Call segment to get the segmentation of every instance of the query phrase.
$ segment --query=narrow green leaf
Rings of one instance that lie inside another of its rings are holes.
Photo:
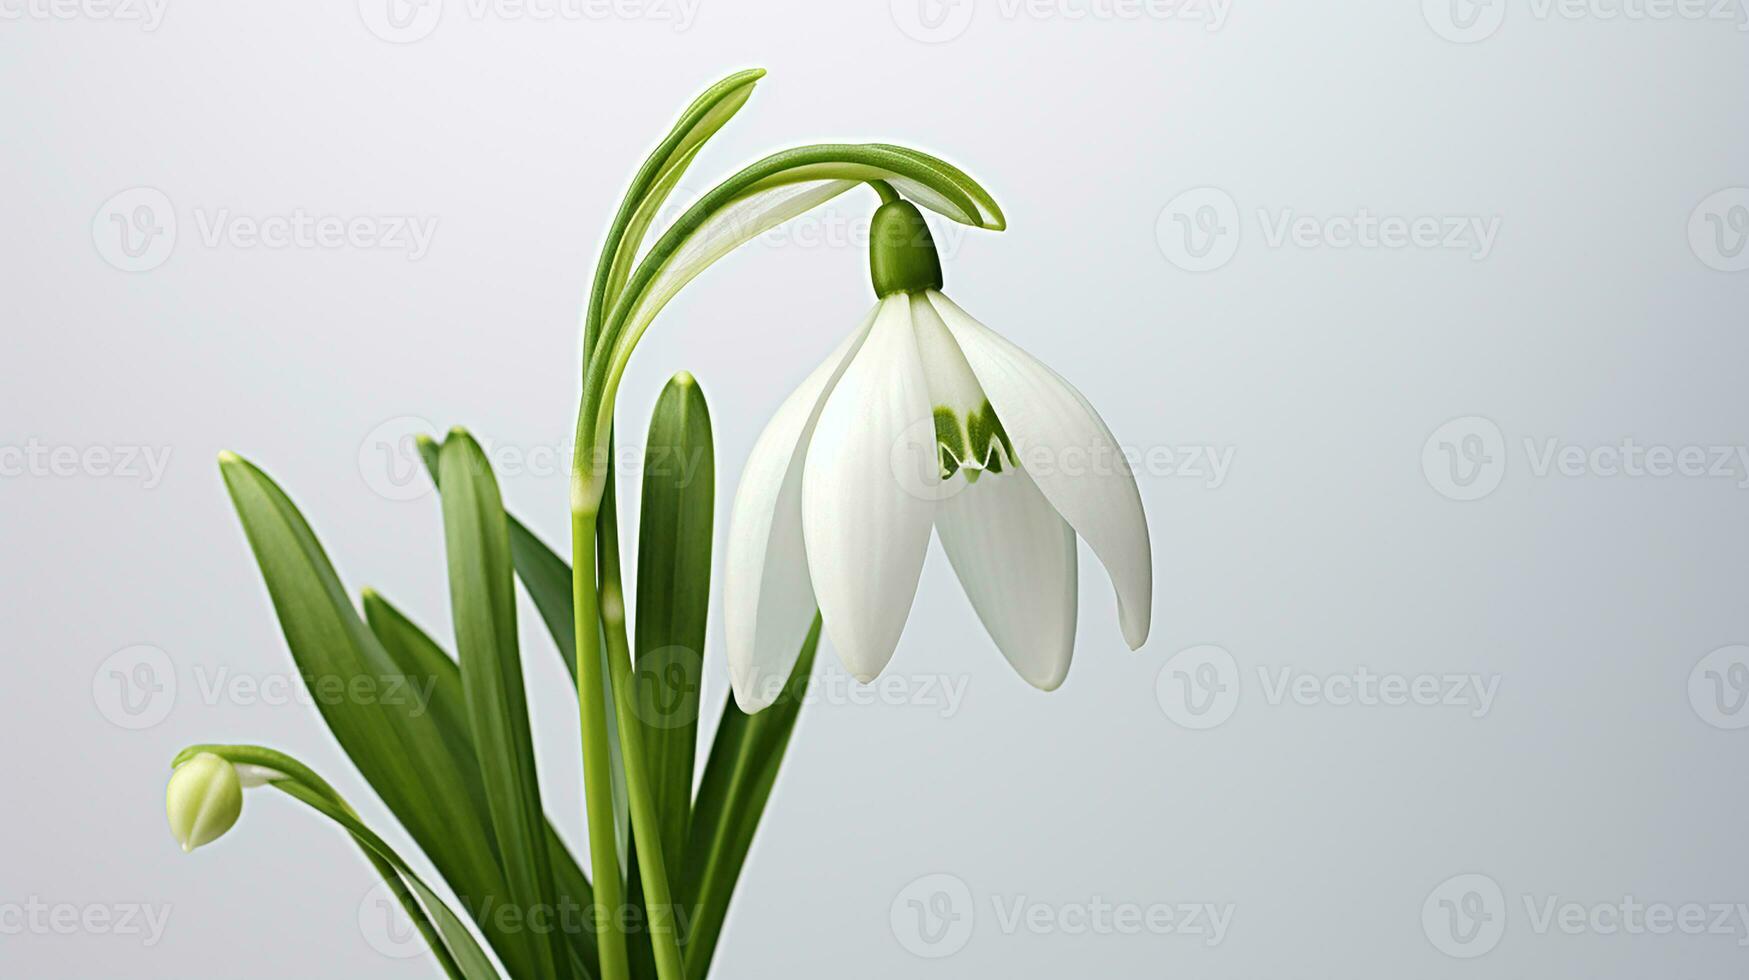
[[[462,921],[391,847],[359,820],[355,812],[326,781],[294,758],[271,749],[245,745],[197,745],[186,748],[173,760],[172,769],[202,751],[216,754],[235,765],[257,766],[280,775],[268,783],[311,807],[348,831],[427,941],[448,976],[462,980],[497,980],[499,974]]]
[[[572,567],[516,518],[507,513],[513,567],[535,605],[575,686],[577,673],[573,598],[571,591]],[[617,726],[612,724],[615,710],[610,693],[605,696],[614,771],[613,777],[616,815],[616,836],[621,867],[625,866],[629,852],[629,816],[625,802],[623,764],[619,751]],[[441,492],[441,476],[438,463],[439,445],[428,436],[420,435],[417,439],[418,448],[429,473]],[[596,645],[604,659],[606,645],[604,640]],[[618,533],[609,527],[608,533]]]
[[[660,821],[662,851],[676,860],[684,853],[689,823],[710,583],[714,497],[714,457],[710,419],[703,393],[691,375],[682,371],[668,383],[656,404],[647,439],[640,506],[634,655],[637,713],[653,794]]]
[[[515,517],[507,514],[513,566],[541,617],[574,684],[576,679],[575,644],[570,566]],[[422,459],[434,483],[441,490],[438,442],[422,433],[415,439]]]
[[[638,251],[651,223],[702,147],[749,100],[755,84],[766,72],[762,69],[749,69],[731,75],[706,90],[685,110],[668,135],[648,157],[626,193],[602,253],[591,298],[590,337],[599,325],[599,315],[609,309],[633,268]]]
[[[451,764],[469,774],[471,784],[480,790],[479,812],[488,814],[468,718],[459,665],[414,622],[374,590],[366,589],[363,600],[366,619],[387,650],[410,675],[436,678],[429,697],[430,710],[451,750]],[[563,917],[560,922],[577,961],[588,966],[579,975],[593,978],[598,954],[593,934],[586,929],[588,909],[593,902],[593,893],[586,876],[548,817],[546,821],[547,851],[553,867],[554,885]]]
[[[694,806],[681,888],[677,899],[682,906],[696,911],[684,951],[688,980],[700,980],[707,972],[739,876],[773,786],[807,690],[823,622],[817,613],[782,695],[766,709],[753,716],[741,712],[730,695],[727,699]]]
[[[509,532],[497,485],[484,452],[465,430],[454,429],[441,448],[439,465],[445,490],[442,497],[452,610],[464,694],[495,836],[510,896],[531,926],[521,932],[539,976],[554,976],[569,959],[550,920],[558,913],[519,654]]]
[[[444,739],[415,692],[430,683],[422,677],[408,677],[358,615],[312,530],[286,495],[260,470],[232,453],[220,454],[221,472],[259,566],[294,661],[324,721],[350,759],[472,913],[492,908],[507,895],[486,824],[480,819],[464,776],[449,764]],[[514,974],[527,972],[522,940],[484,915],[480,921],[485,936]]]

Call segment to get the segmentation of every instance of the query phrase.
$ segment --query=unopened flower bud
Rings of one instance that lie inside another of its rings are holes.
[[[242,784],[236,769],[229,761],[213,753],[201,752],[176,768],[169,781],[166,798],[167,812],[172,833],[186,853],[215,840],[231,828],[239,817],[242,805]]]

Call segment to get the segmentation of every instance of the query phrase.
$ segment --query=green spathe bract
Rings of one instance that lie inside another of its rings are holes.
[[[762,69],[727,77],[694,100],[637,172],[604,241],[584,314],[582,380],[570,498],[571,564],[505,510],[487,453],[465,430],[419,439],[418,451],[439,490],[456,658],[375,590],[363,589],[361,617],[309,523],[267,474],[232,453],[221,454],[219,466],[296,666],[340,747],[464,907],[460,915],[319,776],[283,752],[247,745],[192,745],[176,757],[165,799],[173,835],[186,850],[210,844],[239,820],[244,787],[264,784],[305,804],[350,834],[451,978],[574,978],[578,980],[700,980],[710,967],[732,895],[803,702],[822,625],[816,615],[783,695],[757,716],[745,715],[728,695],[695,793],[699,700],[709,600],[715,462],[709,414],[699,384],[683,371],[664,390],[651,419],[645,459],[666,458],[668,470],[645,469],[641,487],[636,615],[630,623],[621,578],[611,447],[618,384],[641,337],[669,301],[716,260],[774,226],[865,183],[880,196],[876,238],[894,248],[872,266],[878,292],[931,288],[942,282],[934,247],[904,253],[901,237],[930,242],[918,205],[965,225],[1000,231],[1006,220],[990,195],[960,169],[918,150],[883,143],[804,146],[769,155],[716,185],[666,228],[651,234],[663,206],[711,137],[748,101]],[[591,883],[571,853],[549,812],[573,812],[541,796],[516,622],[515,580],[526,589],[578,691]],[[990,427],[955,419],[975,443]]]

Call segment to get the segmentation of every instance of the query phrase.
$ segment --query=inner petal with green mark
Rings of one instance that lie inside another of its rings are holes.
[[[996,414],[965,357],[936,312],[921,295],[911,297],[914,330],[932,405],[941,480],[946,480],[961,472],[968,482],[975,482],[983,472],[998,473],[1015,463],[1013,448]]]

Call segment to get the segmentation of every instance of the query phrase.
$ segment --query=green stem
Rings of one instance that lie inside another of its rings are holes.
[[[580,716],[586,817],[594,882],[593,911],[598,940],[601,980],[629,980],[627,942],[619,914],[624,902],[614,814],[611,752],[605,710],[605,690],[598,639],[599,630],[594,557],[595,550],[596,512],[574,509],[572,513],[573,573],[572,577],[577,674],[577,693]]]
[[[661,828],[648,775],[640,731],[637,723],[636,684],[632,671],[624,612],[624,600],[615,566],[613,578],[603,582],[601,604],[618,724],[635,850],[648,914],[648,924],[659,980],[684,980],[684,968],[680,951],[677,916],[661,844]]]

